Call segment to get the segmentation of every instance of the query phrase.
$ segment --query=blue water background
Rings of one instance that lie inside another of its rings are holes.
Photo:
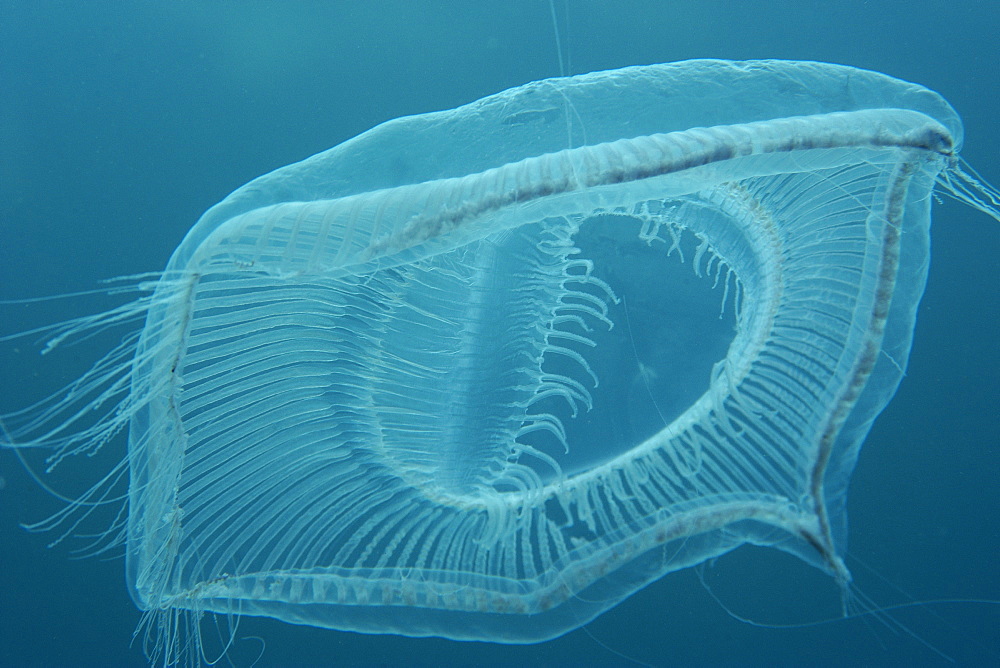
[[[89,289],[102,278],[159,269],[201,212],[253,177],[319,152],[390,118],[453,107],[506,88],[560,74],[547,0],[312,2],[70,2],[0,1],[0,300]],[[1000,598],[1000,466],[998,356],[1000,224],[946,199],[934,209],[932,264],[907,377],[863,447],[851,489],[849,564],[861,589],[880,604],[943,598]],[[569,74],[697,57],[815,59],[869,68],[928,85],[949,99],[965,120],[967,145],[962,154],[988,179],[1000,185],[1000,9],[990,1],[695,2],[555,0]],[[344,633],[244,618],[238,636],[265,638],[266,650],[258,665],[350,664],[415,665],[632,665],[605,647],[652,665],[945,665],[932,646],[963,664],[996,663],[1000,654],[1000,615],[996,606],[972,603],[927,605],[893,612],[919,639],[889,629],[874,617],[789,629],[758,628],[732,619],[690,570],[667,576],[582,629],[543,645],[513,646]],[[25,533],[17,523],[41,519],[60,506],[34,485],[8,451],[0,454],[0,665],[143,665],[142,652],[128,643],[140,616],[127,596],[121,560],[70,560],[67,546],[45,547],[54,536]],[[790,624],[835,618],[841,607],[832,579],[773,549],[741,548],[702,571],[705,581],[729,610],[762,623]],[[0,412],[9,411],[54,382],[72,380],[98,353],[84,343],[50,360],[23,343],[0,345]],[[0,334],[87,312],[91,299],[29,306],[0,305]],[[258,640],[240,640],[232,653],[240,666],[258,655]],[[66,489],[81,484],[74,462],[55,477]]]

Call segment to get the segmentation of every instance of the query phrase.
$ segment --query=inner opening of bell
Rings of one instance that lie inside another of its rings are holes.
[[[593,275],[609,284],[618,302],[608,301],[608,317],[613,323],[611,330],[598,321],[587,335],[597,345],[580,351],[598,379],[598,386],[590,390],[594,405],[589,411],[582,407],[573,418],[564,405],[551,407],[563,420],[569,452],[546,434],[526,436],[525,441],[555,458],[567,476],[614,458],[647,439],[677,418],[708,390],[713,365],[724,358],[736,332],[739,295],[736,276],[712,248],[710,242],[669,223],[651,225],[631,215],[603,214],[587,218],[574,239],[581,258],[593,261]],[[576,362],[554,355],[546,358],[544,369],[551,372],[580,375]],[[533,467],[547,482],[554,472],[546,465],[522,457],[521,462]]]

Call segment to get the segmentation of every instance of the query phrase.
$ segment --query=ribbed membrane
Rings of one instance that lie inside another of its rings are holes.
[[[816,63],[691,61],[530,84],[458,109],[390,122],[334,149],[251,182],[205,214],[176,252],[154,294],[124,314],[149,310],[131,369],[121,366],[122,349],[97,366],[65,400],[22,415],[16,432],[56,446],[58,459],[129,426],[128,576],[133,597],[144,610],[258,614],[335,629],[508,642],[539,642],[580,626],[651,581],[751,542],[787,551],[826,571],[846,588],[844,498],[861,442],[903,375],[927,268],[931,194],[941,171],[953,174],[961,127],[949,105],[931,91],[870,72]],[[81,435],[66,428],[128,385],[128,397]],[[991,191],[966,177],[950,190],[989,213]],[[567,148],[564,107],[572,106],[579,144]]]
[[[333,200],[283,204],[242,214],[218,227],[189,259],[190,295],[172,305],[186,326],[170,363],[174,387],[163,411],[148,411],[149,428],[133,448],[165,451],[182,462],[168,499],[143,498],[133,522],[143,605],[257,612],[337,628],[523,642],[554,636],[583,622],[652,578],[724,552],[744,541],[772,543],[823,567],[846,583],[823,493],[827,466],[850,450],[835,438],[846,419],[870,420],[881,406],[860,397],[884,335],[899,259],[899,229],[906,225],[926,235],[926,191],[942,163],[936,151],[947,131],[920,113],[890,110],[798,118],[632,139],[530,159],[476,175]],[[641,399],[656,412],[670,385],[654,382],[678,366],[670,357],[701,362],[671,381],[696,390],[679,410],[639,437],[611,417]],[[697,281],[724,285],[713,306],[734,312],[726,326],[661,319],[647,293],[702,303],[708,290]],[[629,366],[638,370],[639,392],[626,397],[600,391]],[[177,525],[157,540],[143,540],[144,522],[179,513]],[[662,340],[643,343],[648,359],[640,368],[632,320]],[[690,267],[665,290],[656,280],[682,258]],[[184,433],[183,449],[157,432]],[[630,293],[638,311],[631,317],[620,296]],[[674,330],[689,338],[686,345],[668,345]],[[641,274],[627,272],[640,257],[648,264]]]

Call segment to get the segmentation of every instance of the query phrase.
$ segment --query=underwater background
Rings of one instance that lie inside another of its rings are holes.
[[[452,0],[232,2],[0,0],[0,301],[94,289],[102,278],[159,270],[201,212],[256,176],[317,153],[391,118],[458,106],[509,87],[561,74],[552,17],[555,12],[566,74],[700,57],[816,59],[876,70],[935,89],[954,105],[966,124],[965,158],[994,185],[1000,182],[1000,10],[993,0],[770,1]],[[849,495],[850,540],[847,562],[861,591],[880,607],[936,599],[1000,599],[1000,343],[1000,225],[970,208],[946,199],[934,205],[930,278],[920,309],[908,374],[862,448]],[[936,603],[890,610],[904,631],[874,614],[842,621],[839,591],[830,577],[777,550],[744,547],[705,566],[668,575],[581,629],[541,645],[515,646],[352,634],[244,617],[230,654],[235,665],[251,665],[267,643],[257,666],[304,665],[928,665],[1000,663],[1000,606],[984,602]],[[144,665],[140,642],[129,644],[140,617],[127,593],[121,558],[72,559],[73,541],[46,548],[57,534],[27,534],[19,524],[42,520],[62,505],[35,485],[11,451],[0,451],[0,665]],[[0,415],[80,375],[103,350],[88,340],[42,358],[32,338],[0,343]],[[0,303],[0,336],[105,308],[114,301],[90,297],[31,304]],[[92,471],[125,453],[121,438],[89,467],[67,461],[48,482],[66,493],[83,491]],[[806,626],[768,629],[736,620],[726,610],[760,624]]]

